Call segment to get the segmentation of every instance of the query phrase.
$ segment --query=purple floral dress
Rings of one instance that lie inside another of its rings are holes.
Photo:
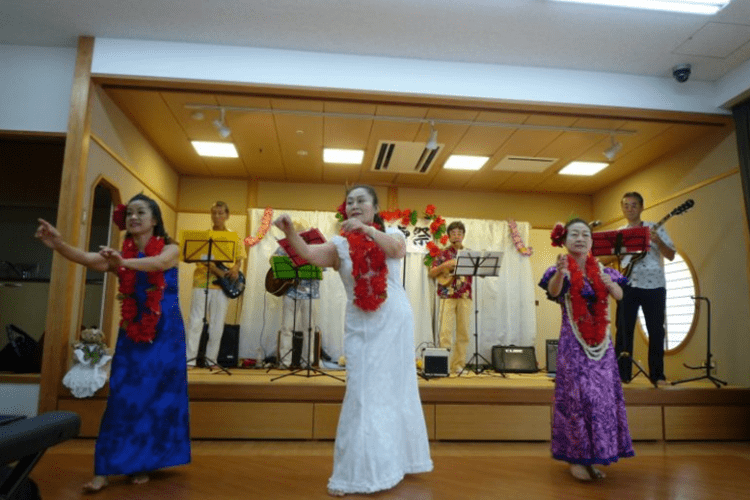
[[[551,448],[553,458],[575,464],[585,465],[600,464],[605,465],[616,462],[620,457],[630,457],[634,455],[628,424],[622,388],[611,339],[607,339],[608,346],[602,360],[592,360],[586,354],[573,333],[563,297],[569,290],[570,284],[566,276],[560,296],[548,298],[562,305],[562,323],[558,348],[552,429]],[[616,282],[621,285],[627,282],[626,278],[612,268],[603,269]],[[546,271],[539,284],[545,291],[555,271],[554,265]],[[590,304],[594,301],[594,291],[585,279],[582,295]]]

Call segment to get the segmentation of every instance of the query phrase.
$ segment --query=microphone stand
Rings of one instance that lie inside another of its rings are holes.
[[[711,360],[712,356],[711,349],[711,337],[710,333],[711,319],[711,311],[710,302],[707,297],[697,296],[691,296],[692,299],[697,300],[702,300],[706,301],[707,307],[707,351],[706,360],[703,365],[697,366],[692,366],[682,363],[687,368],[696,370],[705,369],[707,374],[701,376],[672,382],[672,386],[681,383],[705,379],[710,380],[717,388],[721,388],[721,385],[727,385],[727,382],[724,381],[712,376],[711,373],[712,365]]]

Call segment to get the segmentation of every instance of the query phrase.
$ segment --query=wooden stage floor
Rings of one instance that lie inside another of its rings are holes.
[[[191,405],[191,436],[198,439],[332,440],[334,436],[346,384],[339,380],[305,371],[278,379],[290,371],[255,369],[233,369],[230,374],[204,369],[193,369],[188,374]],[[554,381],[543,372],[532,374],[507,374],[507,378],[494,374],[469,372],[459,377],[419,379],[419,387],[430,439],[434,441],[549,441]],[[623,387],[633,440],[669,441],[692,440],[750,440],[750,388],[736,387],[717,388],[706,380],[655,389],[642,375]],[[106,389],[93,398],[80,400],[67,396],[59,402],[58,409],[75,411],[82,416],[82,437],[95,437],[106,400]],[[344,379],[345,371],[326,372]]]
[[[431,473],[408,476],[393,489],[370,495],[350,495],[345,498],[367,498],[375,500],[505,500],[655,499],[662,500],[706,500],[747,498],[750,485],[750,442],[654,443],[635,443],[636,456],[602,468],[608,477],[594,483],[581,483],[570,476],[564,463],[550,459],[549,443],[460,443],[432,442],[431,451],[435,467]],[[245,500],[249,498],[283,500],[317,500],[330,499],[326,492],[326,484],[332,468],[333,443],[328,441],[193,441],[192,464],[154,473],[150,482],[142,485],[130,485],[121,477],[113,478],[110,486],[92,497],[101,500],[185,500],[202,499]],[[30,475],[39,484],[42,499],[69,500],[82,498],[80,486],[92,476],[93,440],[78,439],[55,446],[46,453]]]

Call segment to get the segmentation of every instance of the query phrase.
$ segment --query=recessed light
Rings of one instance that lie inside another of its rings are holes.
[[[300,156],[306,156],[308,155],[308,151],[304,150],[300,150],[296,153]]]
[[[696,14],[711,15],[715,14],[729,4],[731,0],[556,0],[554,1],[602,5],[600,6],[623,7],[676,12]]]
[[[444,169],[469,170],[478,170],[488,161],[489,157],[485,156],[455,155],[451,155],[444,165]]]
[[[323,152],[323,160],[327,163],[350,164],[361,164],[364,156],[364,150],[338,149],[325,148]]]
[[[196,141],[191,141],[192,145],[199,155],[209,157],[219,157],[236,158],[239,156],[234,143],[222,142]]]
[[[610,164],[603,162],[595,162],[575,161],[570,163],[558,172],[559,174],[568,175],[588,176],[592,176],[607,167]]]
[[[202,112],[198,111],[195,111],[195,112],[191,114],[191,118],[198,121],[202,120],[206,117],[205,116]]]

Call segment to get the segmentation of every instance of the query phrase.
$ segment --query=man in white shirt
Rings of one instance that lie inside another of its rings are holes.
[[[632,259],[628,255],[623,261],[624,266],[631,262],[632,270],[629,274],[629,284],[623,288],[623,297],[618,306],[618,326],[615,344],[621,380],[626,383],[632,379],[632,363],[628,356],[619,357],[621,353],[626,352],[632,355],[633,349],[633,337],[639,308],[642,308],[649,339],[648,362],[651,381],[658,385],[666,385],[663,360],[664,354],[666,296],[666,283],[663,264],[664,256],[671,261],[675,256],[675,248],[667,232],[661,227],[651,231],[650,237],[651,241],[649,250],[640,259]],[[621,209],[628,223],[620,229],[644,226],[653,228],[656,223],[643,221],[640,216],[644,208],[643,198],[638,192],[627,192],[621,200]]]

